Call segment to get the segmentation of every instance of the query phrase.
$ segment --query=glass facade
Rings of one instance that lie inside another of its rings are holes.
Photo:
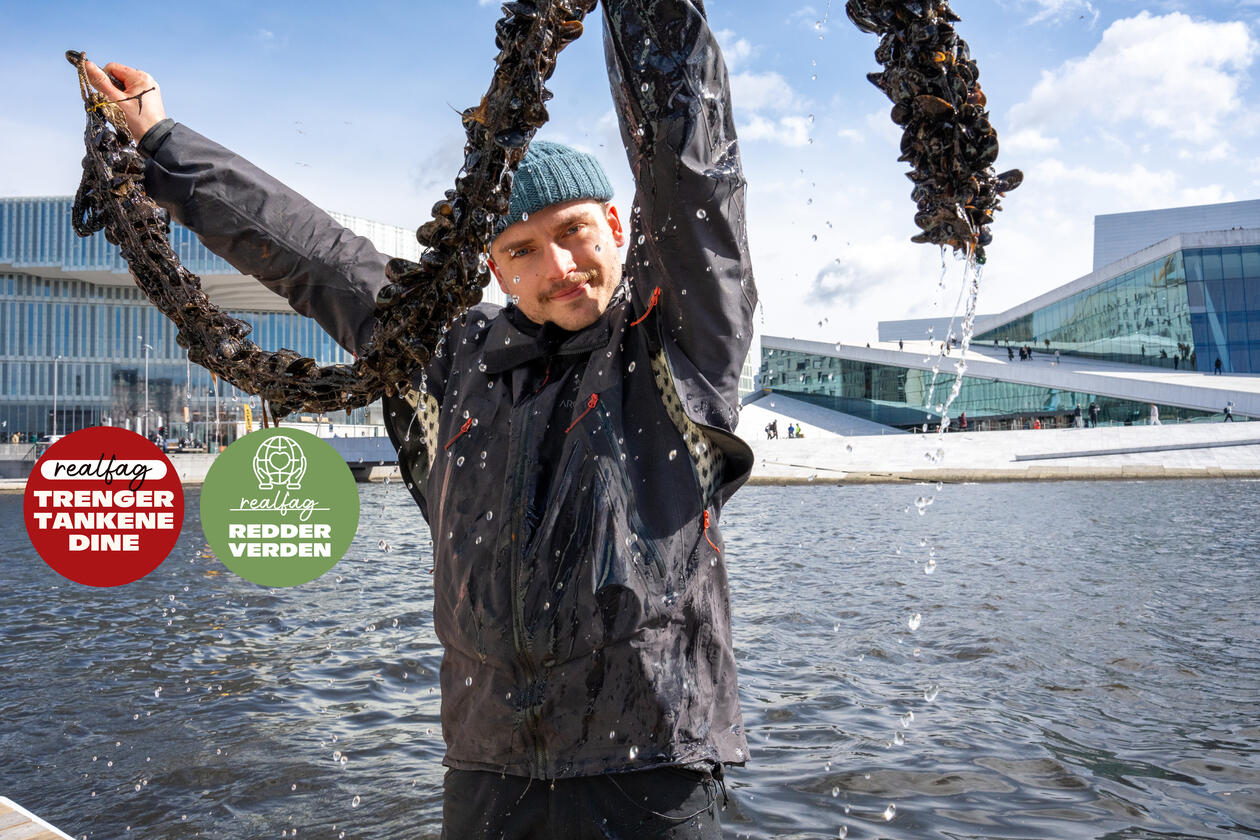
[[[1184,252],[1188,294],[1195,342],[1200,348],[1198,370],[1213,371],[1216,358],[1221,358],[1224,372],[1260,373],[1260,246],[1193,249]]]
[[[0,274],[0,442],[11,442],[15,433],[23,441],[52,432],[54,407],[58,434],[93,425],[110,424],[138,430],[165,427],[169,436],[208,440],[216,413],[216,386],[209,372],[187,361],[186,352],[175,342],[175,326],[153,307],[137,288],[101,285],[22,274]],[[348,363],[353,359],[310,319],[284,312],[234,312],[230,314],[253,325],[251,339],[265,349],[292,348],[314,357],[321,364]],[[219,380],[217,400],[221,432],[228,432],[224,423],[241,419],[242,406],[258,400]],[[331,417],[339,423],[343,417],[339,412]]]
[[[976,336],[977,344],[997,341],[1017,346],[1032,345],[1036,351],[1075,354],[1132,364],[1213,372],[1218,358],[1224,373],[1260,373],[1260,246],[1185,249],[1115,277]]]
[[[881,424],[909,430],[938,423],[943,405],[954,386],[956,375],[884,365],[797,351],[767,348],[763,350],[762,385],[772,391]],[[1036,419],[1044,426],[1070,426],[1075,405],[1086,411],[1091,401],[1098,403],[1100,424],[1138,424],[1147,422],[1150,411],[1149,403],[963,375],[959,392],[950,409],[951,418],[965,412],[970,427],[982,430],[1025,428]],[[1162,423],[1195,421],[1208,418],[1221,419],[1220,414],[1162,405],[1158,406]]]
[[[72,199],[68,197],[43,198],[0,198],[0,264],[21,268],[53,268],[69,273],[89,271],[106,271],[126,276],[129,272],[117,246],[109,244],[101,232],[83,239],[75,233],[71,224]],[[332,213],[333,219],[358,234],[368,237],[382,253],[415,261],[419,259],[421,249],[413,232],[364,219]],[[177,223],[172,223],[170,237],[172,247],[184,266],[195,274],[236,274],[230,264],[205,248],[190,230]]]
[[[241,420],[244,405],[258,401],[223,382],[215,383],[208,371],[188,363],[186,352],[175,343],[175,326],[155,309],[131,282],[118,248],[108,243],[101,232],[85,239],[75,235],[71,223],[72,198],[0,198],[0,443],[102,424],[149,430],[164,427],[168,436],[212,440],[216,415],[224,443],[232,422]],[[353,361],[314,321],[289,312],[235,311],[230,314],[253,325],[252,340],[267,351],[288,347],[325,365]],[[417,260],[421,250],[412,231],[333,213],[334,220],[371,240],[382,253]],[[189,229],[172,223],[170,241],[184,266],[197,275],[238,275],[228,263],[206,249]],[[357,408],[348,419],[342,411],[328,415],[332,422],[366,422],[366,410]],[[491,286],[485,298],[503,304],[504,296]],[[239,283],[254,286],[254,279],[241,277]]]

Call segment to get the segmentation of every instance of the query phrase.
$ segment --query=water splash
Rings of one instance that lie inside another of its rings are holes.
[[[929,342],[936,347],[935,360],[930,356],[923,359],[924,364],[931,363],[931,377],[924,405],[929,418],[923,425],[922,432],[929,432],[932,413],[939,418],[936,427],[936,444],[924,452],[925,459],[936,466],[945,460],[945,435],[950,429],[950,409],[959,395],[967,366],[965,359],[973,337],[982,267],[972,251],[963,262],[962,281],[948,325],[939,343],[934,340],[935,327],[928,328]],[[948,393],[942,399],[937,396],[938,381],[942,367],[953,350],[959,351],[953,367],[953,380]],[[927,575],[933,574],[937,568],[936,549],[924,536],[917,543],[927,556],[922,562],[922,572]],[[887,746],[903,746],[906,742],[905,732],[914,719],[914,711],[907,711],[899,717],[900,728],[895,730]],[[935,495],[921,494],[915,499],[915,508],[922,517],[936,500]],[[946,252],[942,247],[941,256],[942,260],[938,286],[945,290],[950,267],[945,258]],[[909,632],[916,633],[922,625],[923,615],[915,611],[907,621]],[[933,703],[939,691],[939,686],[933,684],[923,691],[923,702]],[[890,803],[880,816],[888,823],[896,816],[896,804]],[[921,649],[915,646],[912,655],[919,658]],[[937,483],[936,490],[941,492],[942,484]],[[842,829],[841,836],[846,836],[848,829]]]
[[[950,353],[950,346],[957,336],[959,347],[959,357],[954,366],[955,372],[949,394],[944,401],[935,405],[936,412],[941,416],[936,429],[939,440],[948,430],[950,425],[949,410],[959,394],[967,366],[965,359],[973,336],[982,268],[973,253],[964,260],[962,283],[949,324],[946,336],[939,346],[937,357],[932,369],[933,374],[924,407],[932,408],[940,367]],[[942,248],[942,270],[940,282],[943,286],[948,270],[944,248]],[[963,312],[958,334],[955,333],[955,323],[958,319],[960,306]]]

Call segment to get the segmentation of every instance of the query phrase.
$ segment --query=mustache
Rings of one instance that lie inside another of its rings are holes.
[[[590,269],[582,271],[574,272],[566,283],[549,289],[546,295],[547,299],[563,294],[584,283],[588,283],[592,285],[596,285],[598,280],[601,275],[599,269]]]

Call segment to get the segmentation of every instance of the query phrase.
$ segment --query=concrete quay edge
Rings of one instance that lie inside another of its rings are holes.
[[[941,483],[948,484],[1052,481],[1122,481],[1145,480],[1212,479],[1227,480],[1260,479],[1260,469],[1224,470],[1218,467],[1198,469],[1126,466],[1122,467],[1088,467],[1016,470],[983,470],[949,469],[895,473],[849,473],[839,476],[832,475],[812,477],[754,475],[746,482],[747,486],[797,486],[816,485],[827,486],[869,484],[922,484]]]
[[[898,483],[1183,479],[1260,479],[1260,425],[1215,423],[1088,429],[962,433],[943,435],[842,436],[821,434],[810,439],[750,440],[754,453],[754,472],[748,484],[765,486]],[[195,486],[202,482],[215,457],[203,455],[174,454],[170,459],[184,485]],[[398,478],[397,466],[381,464],[363,472],[358,478],[373,481]],[[0,493],[23,492],[25,478],[0,478]],[[946,456],[954,467],[939,463]]]
[[[1122,466],[1040,467],[1004,470],[982,469],[948,469],[895,472],[857,472],[811,476],[793,476],[753,475],[746,481],[746,486],[824,486],[865,484],[978,483],[1046,481],[1107,481],[1130,480],[1219,479],[1260,479],[1260,469],[1225,469],[1218,467],[1197,468],[1128,465]],[[2,479],[0,483],[0,495],[24,493],[25,479]],[[185,485],[201,485],[200,479],[184,480]]]

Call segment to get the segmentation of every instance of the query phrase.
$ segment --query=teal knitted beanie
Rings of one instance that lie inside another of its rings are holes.
[[[508,215],[501,219],[497,228],[499,233],[508,226],[522,220],[525,215],[534,213],[552,205],[580,199],[608,202],[613,196],[613,190],[604,170],[594,157],[563,144],[545,141],[534,141],[529,147],[517,170],[513,182]]]

